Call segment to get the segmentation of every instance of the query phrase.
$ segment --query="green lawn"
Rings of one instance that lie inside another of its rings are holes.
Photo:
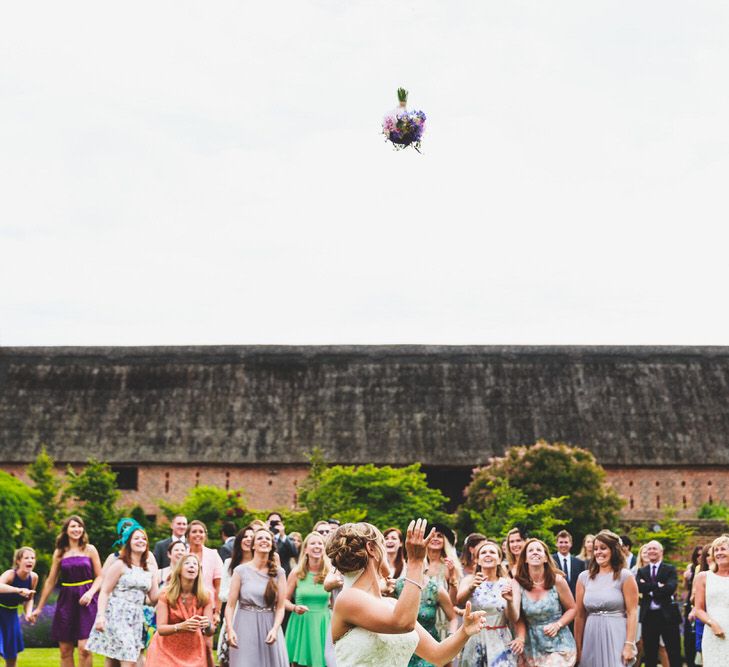
[[[45,649],[39,649],[27,649],[18,655],[18,667],[57,667],[60,663],[59,652],[57,648]],[[103,667],[104,661],[104,656],[94,655],[94,667]],[[76,665],[78,665],[77,656],[76,657]]]

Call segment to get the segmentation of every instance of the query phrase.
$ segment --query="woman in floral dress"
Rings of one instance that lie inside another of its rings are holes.
[[[459,589],[457,599],[459,605],[463,607],[469,600],[474,611],[481,610],[486,613],[486,627],[469,639],[461,654],[460,667],[517,667],[517,656],[511,651],[512,634],[508,624],[512,620],[513,606],[508,604],[501,593],[511,591],[511,582],[502,567],[503,556],[500,547],[495,541],[485,540],[477,547],[475,555],[476,568],[474,573],[465,577]]]
[[[533,538],[526,541],[517,561],[516,576],[512,584],[512,591],[504,592],[504,597],[510,601],[514,608],[513,616],[517,623],[517,637],[512,644],[512,651],[523,655],[523,664],[527,667],[572,667],[576,661],[576,644],[568,626],[574,619],[576,611],[575,602],[564,575],[554,565],[547,546],[540,540]],[[526,621],[526,633],[522,627]]]
[[[427,581],[424,585],[421,594],[417,620],[423,627],[436,641],[440,641],[440,633],[437,624],[438,611],[441,610],[452,627],[456,616],[453,605],[445,589],[432,577],[427,577]],[[407,667],[433,667],[431,663],[413,654]],[[406,578],[399,578],[395,585],[394,596],[399,598],[406,582]]]
[[[148,540],[145,532],[137,526],[130,526],[122,536],[122,548],[118,559],[110,565],[105,575],[99,599],[96,622],[87,642],[88,650],[119,661],[123,667],[134,667],[143,648],[144,601],[147,595],[154,604],[158,596],[157,569],[149,557]]]

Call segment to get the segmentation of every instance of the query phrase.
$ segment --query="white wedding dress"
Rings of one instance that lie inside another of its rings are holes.
[[[375,633],[360,627],[355,627],[342,636],[335,644],[336,667],[406,667],[416,648],[419,640],[416,630],[402,634],[383,634]]]
[[[354,627],[348,631],[335,643],[334,648],[337,667],[407,667],[419,641],[418,633],[414,630],[408,633],[392,634],[383,634],[370,631],[360,627]],[[362,569],[351,573],[343,574],[344,589],[351,587],[362,573]]]

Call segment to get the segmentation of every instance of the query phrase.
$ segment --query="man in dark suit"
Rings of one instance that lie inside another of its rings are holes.
[[[222,560],[224,561],[232,556],[233,546],[237,530],[235,524],[230,521],[225,521],[221,527],[221,533],[222,545],[217,549]]]
[[[574,597],[578,577],[581,572],[585,570],[585,562],[573,556],[570,553],[573,543],[572,536],[567,530],[561,530],[556,537],[557,552],[552,555],[555,565],[565,574],[567,582]]]
[[[170,537],[159,541],[154,545],[153,554],[160,569],[169,566],[169,562],[168,549],[173,540],[178,541],[186,542],[185,534],[187,530],[188,520],[184,515],[175,515],[171,521],[171,529],[172,533]]]
[[[663,562],[663,547],[658,541],[651,541],[645,547],[645,555],[649,562],[648,565],[638,570],[636,577],[641,598],[639,617],[642,627],[646,667],[657,667],[658,659],[659,637],[663,638],[671,667],[681,667],[682,663],[681,655],[679,626],[681,619],[679,609],[672,599],[678,584],[678,578],[676,568]]]
[[[285,527],[280,514],[277,512],[271,512],[267,518],[267,525],[270,531],[274,534],[275,542],[275,546],[281,562],[281,566],[284,570],[287,577],[291,570],[290,561],[298,556],[298,550],[296,546],[286,534]]]

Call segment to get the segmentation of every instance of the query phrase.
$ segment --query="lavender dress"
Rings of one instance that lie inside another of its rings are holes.
[[[95,577],[91,559],[86,556],[69,556],[61,559],[59,583],[60,591],[51,628],[51,637],[53,641],[60,642],[74,643],[88,638],[94,624],[97,611],[97,595],[88,606],[80,606],[79,599],[90,589]]]
[[[279,627],[276,641],[267,645],[264,640],[274,624],[275,610],[265,602],[264,595],[269,579],[268,575],[260,572],[245,563],[235,568],[234,573],[238,574],[241,580],[240,592],[234,619],[234,627],[238,641],[238,648],[229,647],[229,663],[231,667],[289,667],[289,660],[283,631]],[[278,569],[278,595],[286,595],[286,578],[283,568]],[[228,599],[228,604],[235,604],[236,601]]]
[[[622,656],[627,630],[626,610],[622,587],[627,578],[633,576],[629,570],[622,569],[616,581],[611,573],[597,574],[594,579],[590,579],[589,572],[585,571],[580,574],[578,580],[585,587],[583,602],[587,615],[584,629],[580,667],[624,667]]]

